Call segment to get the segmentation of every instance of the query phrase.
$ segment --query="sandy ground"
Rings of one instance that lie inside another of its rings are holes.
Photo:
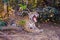
[[[8,34],[2,37],[0,37],[0,40],[60,40],[60,25],[55,24],[51,23],[52,24],[48,23],[42,23],[44,24],[40,24],[39,28],[43,30],[44,31],[42,31],[39,33],[29,33],[23,30],[17,31],[18,30],[13,31],[9,31],[5,30],[4,33],[6,34],[7,33],[11,33],[9,34]]]

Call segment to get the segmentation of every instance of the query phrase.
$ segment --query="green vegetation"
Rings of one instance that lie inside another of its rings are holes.
[[[0,21],[0,28],[2,26],[6,26],[6,22],[5,22],[1,20]]]
[[[26,22],[25,20],[20,20],[19,23],[21,26],[24,26]]]
[[[28,7],[26,5],[22,4],[17,4],[24,10]]]

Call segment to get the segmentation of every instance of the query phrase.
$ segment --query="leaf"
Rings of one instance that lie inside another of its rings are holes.
[[[27,6],[22,4],[18,4],[23,10],[27,8]]]
[[[20,20],[19,23],[21,25],[25,25],[26,21],[24,20]]]

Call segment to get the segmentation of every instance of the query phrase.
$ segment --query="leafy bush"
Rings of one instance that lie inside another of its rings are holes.
[[[48,21],[46,22],[50,21],[54,22],[54,20],[57,21],[55,20],[59,21],[59,14],[57,9],[49,6],[46,7],[42,9],[37,9],[39,14],[38,22],[39,21]],[[43,11],[40,11],[41,10]]]

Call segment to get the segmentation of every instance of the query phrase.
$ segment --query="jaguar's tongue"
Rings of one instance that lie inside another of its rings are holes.
[[[34,22],[37,22],[37,18],[35,17],[33,18]]]

